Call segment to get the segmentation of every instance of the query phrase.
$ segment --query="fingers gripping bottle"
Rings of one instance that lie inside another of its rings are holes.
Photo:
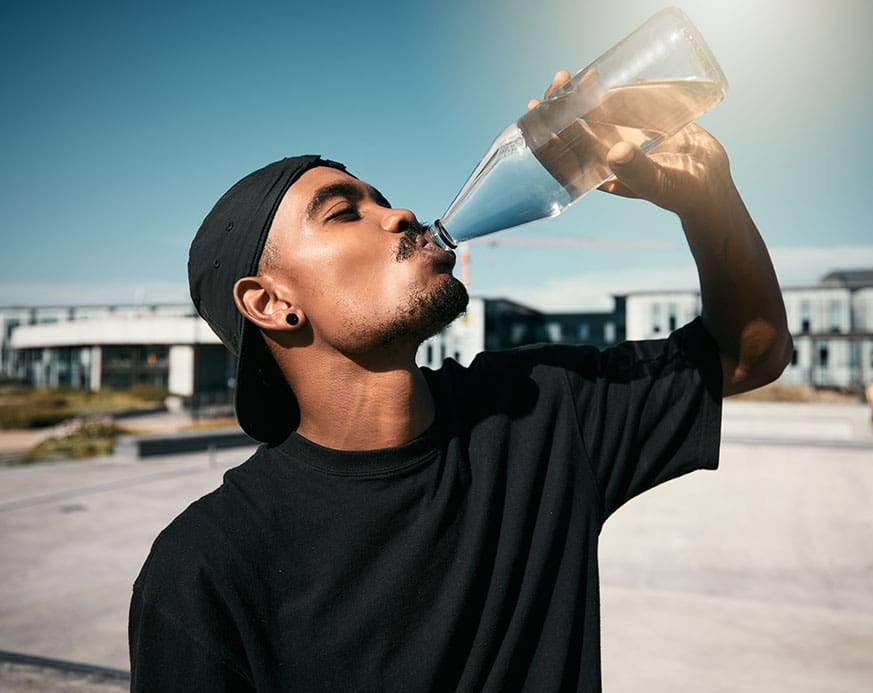
[[[577,74],[571,80],[500,133],[444,214],[431,226],[431,237],[444,248],[454,248],[462,241],[556,215],[613,176],[605,158],[610,148],[619,141],[629,141],[648,151],[722,101],[726,91],[726,79],[699,31],[681,10],[670,8],[657,13],[638,29]]]

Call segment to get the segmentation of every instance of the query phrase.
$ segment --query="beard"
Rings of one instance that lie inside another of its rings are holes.
[[[415,351],[421,343],[441,330],[464,312],[469,300],[468,293],[464,285],[456,278],[446,273],[438,284],[432,284],[427,288],[413,285],[410,289],[402,309],[384,313],[380,315],[371,314],[366,318],[359,317],[346,321],[340,350],[354,358],[407,350]]]
[[[381,343],[384,347],[404,339],[413,342],[416,346],[448,325],[463,313],[469,301],[469,296],[465,286],[454,276],[449,275],[437,288],[426,293],[414,288],[411,292],[407,310],[388,323],[382,335]],[[408,224],[398,241],[395,253],[395,262],[405,262],[421,251],[418,242],[418,237],[424,235],[429,229],[413,218]]]
[[[409,343],[415,347],[447,326],[464,312],[469,301],[469,295],[464,285],[455,277],[447,275],[445,281],[427,293],[415,290],[411,292],[407,310],[386,323],[380,335],[380,345],[385,347],[404,342]]]
[[[414,284],[410,286],[402,308],[379,316],[370,314],[366,320],[354,319],[347,322],[344,349],[349,355],[362,356],[376,350],[383,352],[387,349],[415,350],[422,342],[440,331],[463,313],[469,301],[469,295],[463,283],[449,273],[440,274],[440,279],[425,286]],[[414,259],[422,251],[419,238],[428,228],[413,220],[399,235],[394,251],[394,260],[399,263]]]

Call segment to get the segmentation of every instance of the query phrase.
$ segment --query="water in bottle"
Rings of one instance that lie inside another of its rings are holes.
[[[681,11],[670,8],[659,13],[502,132],[488,150],[443,216],[432,225],[431,236],[442,246],[452,248],[460,242],[555,215],[611,177],[606,154],[619,141],[631,142],[647,152],[724,99],[726,84],[724,76],[698,31]]]

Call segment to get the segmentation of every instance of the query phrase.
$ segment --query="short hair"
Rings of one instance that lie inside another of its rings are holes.
[[[278,245],[271,234],[269,234],[265,242],[258,265],[258,274],[261,274],[272,269],[277,266],[280,255]]]

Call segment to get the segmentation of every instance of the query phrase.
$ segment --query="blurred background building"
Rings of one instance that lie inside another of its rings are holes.
[[[47,388],[70,387],[94,390],[109,389],[120,390],[143,386],[186,397],[213,394],[219,399],[233,384],[234,360],[208,326],[196,313],[191,304],[127,305],[108,304],[79,306],[0,307],[0,372],[9,379]]]
[[[794,340],[794,353],[790,365],[779,379],[781,383],[837,388],[860,389],[873,378],[873,269],[831,272],[823,277],[817,285],[785,288],[783,292],[789,327]],[[660,337],[697,315],[700,309],[699,292],[670,292],[643,292],[627,296],[626,319],[627,339],[643,339]]]
[[[230,402],[235,361],[189,304],[129,305],[108,304],[83,306],[0,307],[0,371],[6,378],[48,388],[124,389],[145,385],[187,398],[196,404]],[[564,313],[548,313],[504,299],[472,298],[466,315],[421,345],[416,358],[421,365],[437,367],[448,357],[467,365],[479,352],[537,343],[585,343],[601,348],[629,339],[660,338],[696,317],[701,307],[698,291],[654,291],[615,296],[612,311]],[[783,292],[795,348],[793,358],[779,382],[855,390],[873,379],[873,269],[831,272],[814,286],[784,288]]]

